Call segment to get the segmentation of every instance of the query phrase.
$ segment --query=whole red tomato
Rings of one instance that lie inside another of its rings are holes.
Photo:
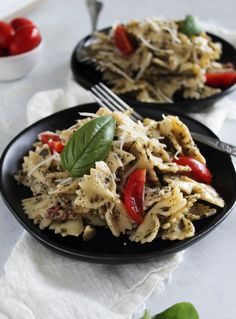
[[[41,36],[39,32],[38,28],[32,25],[27,25],[17,30],[14,37],[12,39],[9,48],[10,55],[16,55],[29,51],[38,46],[41,41]]]
[[[3,57],[8,55],[8,50],[6,49],[0,48],[0,57]]]
[[[5,49],[9,47],[10,42],[13,37],[15,33],[15,32],[12,26],[9,24],[2,21],[0,21],[0,47],[1,49]]]
[[[21,28],[28,25],[35,26],[35,24],[30,20],[23,17],[19,17],[14,19],[10,22],[11,25],[14,29],[16,31]]]

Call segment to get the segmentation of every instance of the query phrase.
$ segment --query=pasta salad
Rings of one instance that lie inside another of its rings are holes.
[[[103,79],[111,88],[116,94],[124,94],[137,100],[142,102],[171,103],[178,97],[186,99],[201,99],[219,93],[225,85],[229,86],[235,83],[236,79],[236,75],[233,65],[229,63],[223,64],[219,62],[222,52],[221,44],[213,41],[209,35],[198,26],[195,18],[191,16],[187,16],[185,20],[178,21],[170,20],[153,19],[149,18],[143,21],[139,21],[133,20],[125,24],[119,24],[114,26],[107,34],[103,32],[96,32],[92,38],[91,43],[86,50],[86,55],[95,62],[95,66],[97,70],[101,71]]]
[[[104,108],[100,108],[96,113],[80,113],[84,118],[78,120],[75,125],[62,131],[52,132],[42,132],[30,151],[23,159],[22,167],[15,177],[18,182],[31,189],[33,195],[29,198],[23,199],[22,203],[25,214],[41,229],[49,228],[57,234],[64,236],[82,236],[85,241],[91,239],[96,233],[96,229],[101,227],[105,228],[118,238],[122,234],[126,234],[131,241],[142,243],[152,242],[156,237],[165,240],[182,240],[193,236],[195,232],[194,221],[205,218],[217,213],[217,209],[224,206],[224,201],[214,188],[210,185],[212,176],[206,165],[206,161],[195,144],[187,127],[177,116],[168,115],[159,121],[147,118],[142,122],[134,122],[130,116],[131,110],[124,113],[118,112],[111,112]]]

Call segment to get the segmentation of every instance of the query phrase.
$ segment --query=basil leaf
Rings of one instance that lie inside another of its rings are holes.
[[[180,302],[182,303],[178,303],[167,309],[163,312],[151,318],[154,319],[199,319],[199,316],[196,310],[192,304],[187,302]]]
[[[198,35],[203,31],[201,27],[199,25],[197,20],[194,16],[190,15],[187,15],[184,21],[183,20],[180,26],[180,32],[186,34],[187,36],[191,36]]]
[[[146,310],[145,309],[144,316],[143,314],[142,318],[139,319],[151,319],[151,317],[150,313]]]
[[[112,116],[102,116],[92,120],[85,124],[76,131],[65,146],[61,154],[61,164],[63,168],[69,172],[72,177],[81,177],[93,167],[96,161],[104,160],[108,152],[110,147],[113,140],[116,123]]]

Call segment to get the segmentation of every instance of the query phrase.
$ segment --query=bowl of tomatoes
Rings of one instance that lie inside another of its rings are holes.
[[[41,51],[42,45],[42,38],[40,32],[38,28],[31,20],[21,17],[14,19],[8,23],[0,20],[0,81],[10,81],[19,79],[25,77],[35,66]]]

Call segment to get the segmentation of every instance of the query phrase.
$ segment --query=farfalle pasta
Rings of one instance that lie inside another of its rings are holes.
[[[183,21],[165,20],[148,18],[143,21],[132,20],[125,24],[121,25],[116,25],[106,34],[102,32],[95,32],[93,39],[86,49],[86,56],[94,61],[96,69],[102,73],[102,78],[111,88],[116,94],[124,94],[137,100],[143,102],[172,103],[175,99],[180,97],[186,99],[201,99],[215,94],[221,91],[220,87],[212,87],[208,85],[206,75],[212,73],[229,72],[233,70],[233,66],[229,64],[223,64],[219,62],[222,52],[220,43],[214,42],[208,34],[201,30],[191,35],[180,26],[185,22],[191,24],[186,20],[192,17],[188,17]]]
[[[83,236],[84,241],[95,237],[97,227],[107,228],[116,238],[123,234],[127,235],[129,240],[142,243],[150,242],[157,238],[164,240],[181,240],[194,236],[195,231],[194,222],[202,218],[206,218],[217,213],[218,209],[224,206],[224,201],[212,186],[198,181],[193,178],[190,167],[177,164],[174,159],[181,155],[190,156],[205,165],[206,161],[195,144],[186,125],[175,116],[164,116],[162,120],[157,121],[146,118],[143,122],[134,122],[131,118],[129,113],[111,112],[101,107],[96,114],[90,113],[83,114],[86,118],[79,120],[72,127],[55,133],[47,132],[40,134],[31,151],[24,157],[21,170],[16,174],[16,180],[32,190],[32,197],[24,199],[22,203],[23,208],[28,217],[42,229],[48,228],[52,231],[63,236]],[[59,148],[56,143],[63,143],[65,149],[75,134],[85,125],[96,119],[103,119],[105,115],[114,121],[114,135],[108,150],[103,160],[96,161],[82,176],[71,176],[69,171],[63,165],[63,154],[54,150]],[[130,214],[125,201],[128,179],[140,169],[145,176],[143,188],[142,210],[140,219],[135,219],[134,215]]]

